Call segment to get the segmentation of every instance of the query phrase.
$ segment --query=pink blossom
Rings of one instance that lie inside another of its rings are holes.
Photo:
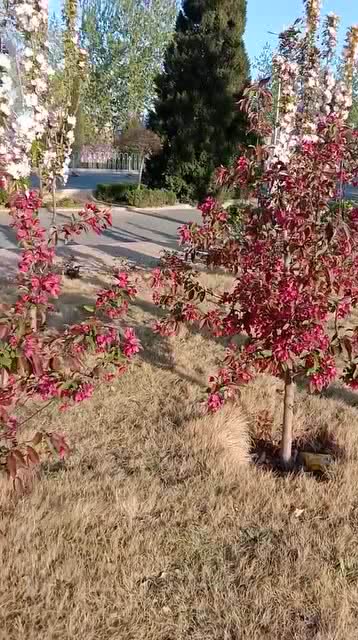
[[[223,405],[224,404],[224,400],[222,396],[218,393],[213,393],[209,395],[207,403],[208,409],[211,412],[215,412],[219,410]]]
[[[13,335],[9,337],[9,343],[11,347],[15,348],[17,347],[19,343],[19,339],[18,336],[14,335]]]
[[[39,348],[39,342],[37,336],[29,335],[25,338],[23,345],[23,350],[24,354],[27,358],[31,358],[32,357],[38,352]]]
[[[73,395],[73,398],[76,403],[79,403],[83,401],[92,397],[94,391],[94,387],[92,384],[88,383],[82,383],[76,390]]]
[[[42,400],[47,400],[50,398],[55,397],[58,393],[58,387],[57,383],[55,379],[47,375],[41,377],[37,384],[36,391],[40,396]]]
[[[127,358],[131,358],[140,351],[141,346],[139,341],[135,334],[134,330],[131,328],[127,328],[124,333],[124,341],[122,346],[122,350],[124,354]]]
[[[119,272],[115,274],[116,282],[120,288],[124,289],[128,287],[129,282],[129,278],[128,273],[124,272]]]
[[[191,230],[189,225],[186,224],[179,227],[178,231],[180,239],[180,244],[183,245],[188,243],[191,239],[192,233],[191,235]]]
[[[108,330],[108,332],[103,334],[97,335],[96,338],[97,352],[103,352],[105,351],[114,344],[118,341],[118,336],[117,332],[113,329],[114,330]]]
[[[213,212],[217,205],[217,201],[212,197],[207,197],[204,202],[199,205],[199,208],[204,218],[206,216]]]

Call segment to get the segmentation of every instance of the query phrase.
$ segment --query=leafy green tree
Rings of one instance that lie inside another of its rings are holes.
[[[85,95],[84,108],[95,117],[98,127],[112,124],[114,131],[124,128],[132,118],[141,119],[152,104],[155,87],[155,78],[161,66],[165,48],[172,34],[176,12],[176,0],[152,0],[148,2],[144,0],[84,0],[82,14],[82,41],[89,54],[90,74]]]
[[[215,168],[222,164],[228,164],[237,151],[239,143],[244,143],[246,139],[246,120],[236,107],[237,99],[249,78],[249,64],[243,41],[243,37],[246,21],[246,0],[184,0],[182,10],[178,16],[174,39],[167,48],[163,71],[157,79],[157,96],[154,109],[149,118],[149,126],[162,138],[163,152],[148,163],[148,179],[153,186],[166,186],[175,191],[182,200],[194,201],[203,197],[208,191]]]
[[[55,12],[49,17],[48,28],[49,54],[49,63],[55,72],[56,71],[63,69],[64,53],[63,41],[64,33],[64,27],[61,19]]]

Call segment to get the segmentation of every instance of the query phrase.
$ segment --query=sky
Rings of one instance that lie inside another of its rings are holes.
[[[294,22],[296,18],[301,16],[303,12],[303,0],[248,0],[247,5],[248,9],[247,14],[247,26],[245,36],[245,40],[248,53],[251,59],[260,54],[266,42],[269,42],[274,49],[278,40],[276,37],[268,33],[269,31],[277,33]],[[322,16],[332,11],[341,17],[340,38],[343,43],[346,29],[353,24],[358,24],[358,0],[323,0]]]
[[[245,36],[245,40],[246,46],[250,59],[254,59],[262,50],[267,41],[275,48],[277,40],[277,38],[267,32],[271,31],[276,33],[288,26],[298,17],[302,15],[303,7],[303,0],[247,0],[248,11],[247,16],[247,26]],[[358,0],[323,0],[323,13],[336,12],[341,18],[341,42],[343,42],[345,32],[348,26],[354,24],[358,24]],[[61,3],[60,0],[49,0],[50,8],[58,12]]]

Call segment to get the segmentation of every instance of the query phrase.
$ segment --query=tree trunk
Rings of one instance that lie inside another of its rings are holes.
[[[37,308],[34,306],[33,305],[30,309],[30,320],[31,330],[34,332],[38,331],[37,330]]]
[[[295,391],[295,384],[293,379],[291,370],[287,370],[285,377],[284,404],[284,411],[282,431],[281,454],[281,460],[285,467],[289,468],[291,464],[292,454],[292,444],[293,422],[293,415]]]
[[[57,211],[56,196],[56,178],[55,176],[52,182],[52,212],[53,210],[52,217],[52,224],[55,224],[56,220]]]
[[[145,159],[144,157],[141,159],[140,166],[138,180],[138,190],[140,190],[142,181],[142,176],[144,168]]]

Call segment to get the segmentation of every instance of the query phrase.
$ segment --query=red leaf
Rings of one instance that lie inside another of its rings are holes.
[[[27,446],[27,457],[30,462],[35,465],[39,464],[40,463],[40,459],[38,454],[37,451],[30,446]]]
[[[1,326],[0,324],[0,340],[2,340],[6,337],[8,333],[8,329],[7,325],[2,324]]]
[[[43,438],[43,433],[41,432],[37,432],[32,440],[32,444],[35,446],[36,446],[41,443],[41,442]]]
[[[17,465],[22,467],[25,468],[27,467],[26,460],[22,452],[17,449],[14,449],[12,452],[13,454],[16,458]]]
[[[7,387],[9,379],[9,374],[7,370],[8,369],[2,368],[0,372],[0,388],[4,388],[3,389]]]
[[[55,432],[48,434],[49,440],[52,446],[55,450],[61,459],[62,459],[68,456],[70,452],[70,449],[63,436]]]
[[[6,469],[8,474],[10,478],[14,480],[16,478],[17,472],[17,460],[13,452],[10,452],[7,457],[6,462]]]
[[[15,477],[13,480],[13,486],[15,491],[21,494],[23,494],[25,490],[24,489],[24,485],[22,479],[18,477]]]

